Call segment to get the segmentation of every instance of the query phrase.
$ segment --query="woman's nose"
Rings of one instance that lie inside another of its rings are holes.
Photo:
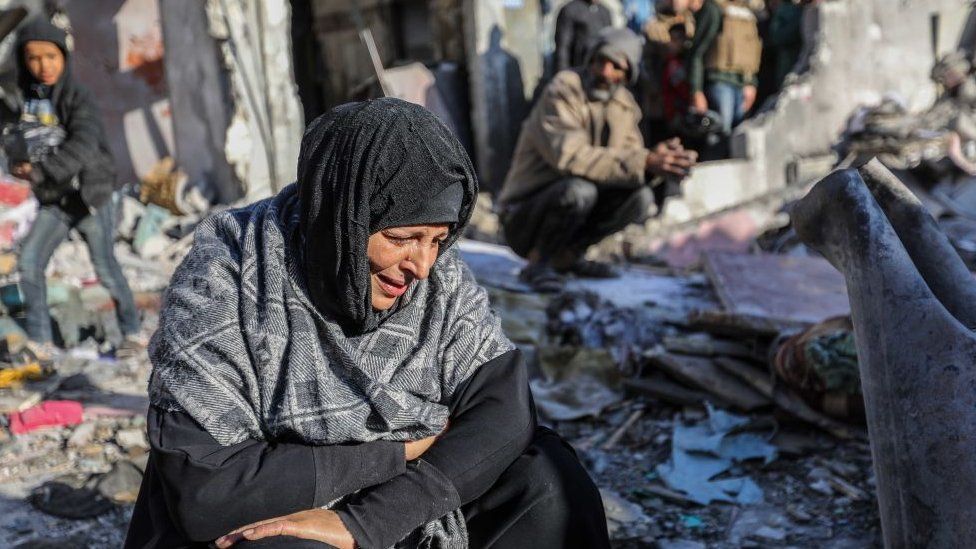
[[[426,279],[429,275],[430,270],[437,257],[437,247],[418,246],[418,248],[411,254],[409,263],[412,268],[410,269],[415,278],[421,280]]]

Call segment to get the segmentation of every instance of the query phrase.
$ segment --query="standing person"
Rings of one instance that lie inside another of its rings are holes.
[[[555,35],[555,68],[556,72],[582,65],[589,45],[600,30],[611,26],[611,15],[608,9],[597,0],[572,0],[561,8],[556,20]]]
[[[756,75],[759,70],[761,47],[756,16],[745,0],[690,0],[689,8],[695,15],[695,34],[688,52],[688,66],[692,97],[692,107],[701,114],[714,109],[719,115],[726,135],[730,135],[733,128],[739,124],[755,102],[756,94]],[[721,156],[726,156],[728,151],[720,151]]]
[[[765,47],[772,49],[773,75],[773,91],[778,92],[781,88],[786,77],[792,70],[797,63],[803,46],[803,34],[802,30],[803,8],[792,0],[769,0],[768,4],[771,14]]]
[[[500,217],[506,240],[515,252],[529,261],[519,277],[539,292],[561,291],[565,274],[598,278],[619,276],[611,265],[583,259],[588,247],[636,222],[644,220],[654,199],[651,187],[661,182],[663,176],[684,177],[696,160],[695,153],[686,150],[675,140],[660,144],[653,150],[646,149],[639,127],[641,111],[626,85],[635,83],[643,44],[630,29],[604,29],[592,45],[584,66],[558,73],[548,84],[521,129],[512,164],[499,196]]]
[[[149,352],[153,366],[147,427],[152,450],[125,543],[125,548],[243,547],[371,549],[433,547],[467,548],[606,549],[610,547],[601,495],[570,447],[554,432],[537,426],[524,362],[503,332],[484,289],[477,285],[454,245],[468,224],[477,197],[477,182],[470,160],[454,134],[429,111],[396,98],[341,105],[310,123],[303,139],[296,182],[269,199],[208,217],[196,229],[192,249],[171,280]]]
[[[640,82],[645,85],[638,90],[643,93],[639,96],[644,118],[642,122],[645,142],[654,143],[673,135],[663,108],[663,100],[662,78],[673,47],[671,30],[674,25],[683,25],[686,39],[690,39],[694,33],[694,17],[687,8],[688,0],[660,0],[656,5],[656,10],[653,18],[647,21],[643,29],[645,39],[644,62],[644,70]]]
[[[53,351],[51,319],[47,304],[45,269],[53,253],[73,227],[85,238],[97,276],[112,296],[124,340],[117,351],[127,353],[133,352],[145,345],[139,336],[140,322],[131,291],[114,254],[114,210],[111,198],[116,185],[113,162],[96,106],[89,92],[72,78],[65,32],[42,18],[27,24],[19,33],[15,51],[18,67],[18,89],[4,101],[2,117],[5,122],[29,121],[62,127],[66,135],[63,142],[44,157],[32,162],[16,161],[11,167],[11,174],[29,181],[40,208],[31,230],[22,242],[18,263],[21,280],[20,285],[25,304],[27,333],[38,355],[50,355]]]
[[[668,45],[668,55],[666,59],[662,76],[662,106],[665,120],[669,128],[676,128],[680,119],[688,112],[690,101],[690,86],[688,82],[684,55],[688,40],[685,24],[673,24],[669,30],[670,41]]]

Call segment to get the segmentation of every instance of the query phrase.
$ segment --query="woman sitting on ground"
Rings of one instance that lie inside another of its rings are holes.
[[[152,452],[127,537],[126,547],[245,546],[386,548],[391,547],[609,547],[601,496],[567,444],[551,431],[537,427],[522,358],[502,332],[483,289],[477,285],[453,246],[470,218],[478,187],[470,161],[455,136],[427,110],[395,99],[343,105],[312,122],[303,139],[298,181],[268,200],[212,216],[197,228],[193,249],[173,277],[149,352],[153,363],[148,424]]]

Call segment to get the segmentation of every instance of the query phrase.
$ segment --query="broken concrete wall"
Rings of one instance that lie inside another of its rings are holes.
[[[228,202],[243,198],[253,200],[272,194],[295,179],[298,150],[304,125],[293,77],[288,0],[265,0],[246,2],[239,0],[212,0],[206,3],[182,0],[160,0],[166,49],[166,64],[174,112],[178,164],[193,182],[213,190],[217,201]]]
[[[194,0],[160,0],[161,21],[166,51],[164,63],[171,92],[170,96],[173,112],[176,162],[193,184],[207,190],[210,197],[220,202],[233,202],[243,195],[242,189],[222,152],[226,142],[226,131],[232,115],[228,80],[222,69],[217,45],[210,35],[203,3]]]
[[[89,2],[82,0],[72,0],[61,3],[73,25],[74,49],[72,63],[75,76],[92,91],[99,105],[120,181],[124,183],[134,183],[142,177],[162,158],[174,154],[174,143],[171,110],[163,65],[164,53],[158,6],[156,0],[127,0],[120,2]]]
[[[229,79],[233,102],[233,115],[226,133],[226,142],[223,152],[233,168],[237,179],[243,183],[248,202],[274,194],[297,177],[297,160],[305,124],[292,69],[292,53],[290,27],[290,6],[288,0],[208,0],[206,8],[211,36],[217,40],[224,69]]]
[[[679,225],[779,192],[789,193],[789,186],[811,182],[826,173],[835,162],[830,148],[838,139],[849,117],[858,106],[877,103],[886,94],[897,94],[914,111],[930,106],[937,93],[928,75],[937,55],[955,49],[969,17],[971,2],[964,0],[920,0],[897,2],[889,0],[828,0],[817,7],[819,23],[808,71],[781,92],[773,108],[739,127],[733,139],[734,160],[701,164],[683,186],[683,197],[669,200],[662,214],[640,228],[630,228],[626,237],[631,246],[642,246]]]

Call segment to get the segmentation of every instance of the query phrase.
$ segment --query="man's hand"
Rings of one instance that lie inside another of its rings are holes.
[[[217,547],[223,549],[229,547],[242,540],[256,540],[276,536],[289,536],[322,542],[340,549],[355,549],[355,541],[335,511],[320,509],[312,509],[253,523],[242,527],[217,539],[215,543]]]
[[[424,438],[419,440],[406,442],[404,443],[406,460],[411,461],[418,459],[431,447],[436,440],[446,432],[448,426],[446,426],[439,434]]]
[[[742,106],[742,110],[745,114],[752,108],[755,102],[757,94],[757,87],[750,85],[745,85],[742,90],[743,96]]]
[[[656,175],[686,177],[697,160],[697,152],[684,149],[677,137],[658,144],[648,153],[645,168],[650,172]]]
[[[11,174],[18,178],[27,180],[31,178],[30,177],[32,170],[32,165],[28,162],[20,162],[13,165],[11,169]]]
[[[705,114],[708,110],[708,102],[705,93],[701,91],[693,93],[691,100],[691,108],[696,112],[700,114]]]

